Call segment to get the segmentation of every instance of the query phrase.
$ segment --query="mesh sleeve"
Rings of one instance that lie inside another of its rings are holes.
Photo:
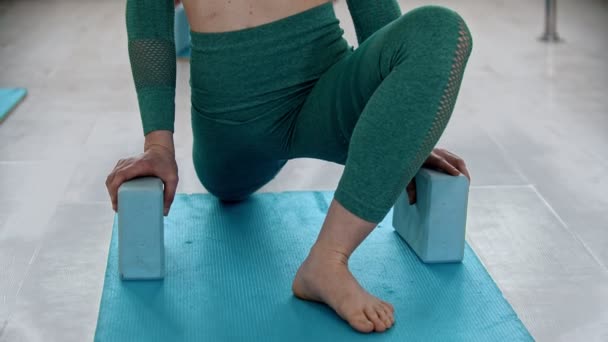
[[[411,163],[411,167],[418,167],[422,165],[432,150],[444,131],[453,112],[462,81],[466,65],[472,49],[472,39],[468,28],[465,23],[461,19],[459,30],[458,40],[455,52],[452,61],[452,65],[447,82],[444,89],[434,120],[415,158],[415,162]],[[408,175],[414,175],[418,170],[414,168],[411,168],[406,171]]]
[[[360,44],[379,29],[401,16],[401,11],[399,5],[396,0],[347,0],[347,3],[349,11],[353,20],[358,42]]]
[[[175,104],[176,62],[174,36],[174,0],[127,0],[126,17],[128,40],[128,49],[132,73],[137,93],[140,112],[144,134],[157,130],[174,130]]]

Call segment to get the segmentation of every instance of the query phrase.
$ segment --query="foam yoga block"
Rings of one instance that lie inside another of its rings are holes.
[[[163,212],[163,184],[160,179],[153,177],[144,177],[125,182],[120,187],[118,191],[118,220],[119,272],[123,280],[152,279],[160,279],[164,277],[165,267]]]
[[[424,263],[459,262],[463,260],[465,245],[466,213],[467,209],[469,181],[464,175],[456,177],[428,169],[421,169],[415,177],[417,199],[415,204],[410,206],[407,191],[403,192],[396,202],[394,207],[393,226],[399,234],[415,252]]]
[[[174,36],[176,51],[176,55],[179,57],[190,57],[190,28],[185,11],[184,10],[183,5],[179,5],[179,6],[175,8],[174,25]]]

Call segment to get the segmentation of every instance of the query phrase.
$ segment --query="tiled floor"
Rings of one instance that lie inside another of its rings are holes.
[[[559,1],[559,30],[566,42],[551,46],[536,41],[542,30],[543,0],[437,1],[460,11],[474,33],[474,48],[453,119],[440,144],[465,157],[474,175],[467,238],[534,337],[540,341],[608,341],[608,151],[608,2],[599,0]],[[0,86],[26,86],[30,95],[0,126],[0,341],[91,341],[95,327],[113,215],[102,183],[117,159],[141,151],[142,139],[126,50],[124,23],[124,1],[54,1],[0,0]],[[177,126],[176,142],[180,173],[179,192],[204,192],[194,175],[190,154],[188,64],[182,60],[178,67]],[[310,160],[293,160],[265,190],[332,189],[340,178],[341,166]],[[350,42],[354,42],[354,32],[343,0],[335,6]],[[404,11],[426,3],[419,0],[401,2]]]

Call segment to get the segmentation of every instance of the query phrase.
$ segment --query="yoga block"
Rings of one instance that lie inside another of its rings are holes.
[[[119,272],[123,280],[163,279],[165,270],[165,266],[163,214],[163,183],[159,178],[151,177],[144,177],[125,182],[118,189],[118,228]]]
[[[179,57],[190,57],[190,45],[191,41],[190,36],[190,28],[189,24],[183,5],[180,5],[175,8],[174,23],[174,38],[176,50],[176,55]]]
[[[415,177],[417,198],[415,204],[410,206],[407,191],[403,192],[394,205],[393,227],[424,263],[434,263],[461,262],[464,256],[466,221],[469,181],[464,175],[453,176],[427,169],[421,169]]]

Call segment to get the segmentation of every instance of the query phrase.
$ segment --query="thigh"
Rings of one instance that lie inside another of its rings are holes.
[[[349,143],[353,130],[367,102],[388,72],[388,66],[378,65],[381,59],[382,47],[386,39],[383,28],[356,49],[352,49],[340,60],[329,69],[317,82],[311,91],[298,114],[295,124],[290,145],[290,158],[306,157],[322,159],[343,164],[345,162]]]
[[[417,111],[408,107],[424,105],[431,107],[438,105],[438,99],[445,84],[445,75],[449,75],[453,60],[459,17],[453,12],[429,6],[411,11],[379,30],[363,42],[356,50],[352,50],[328,70],[317,82],[303,105],[295,123],[290,146],[290,157],[312,157],[340,163],[345,163],[352,136],[356,126],[363,121],[368,121],[366,125],[387,125],[381,122],[385,115],[370,117],[362,113],[400,112],[405,118],[416,116]],[[364,111],[369,106],[379,107],[372,110]],[[399,104],[399,108],[392,107],[395,103]],[[428,96],[429,92],[438,96]],[[380,96],[373,96],[381,91]],[[399,73],[395,75],[397,68]]]
[[[286,160],[280,160],[269,157],[267,148],[264,148],[264,141],[255,140],[250,132],[255,129],[249,126],[239,125],[229,125],[212,122],[193,112],[192,117],[193,139],[193,162],[198,177],[204,187],[213,195],[224,201],[239,201],[244,199],[273,179],[285,164]]]

